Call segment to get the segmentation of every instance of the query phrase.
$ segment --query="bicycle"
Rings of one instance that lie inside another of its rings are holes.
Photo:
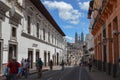
[[[42,68],[41,67],[37,69],[38,71],[38,78],[41,78],[42,76]]]

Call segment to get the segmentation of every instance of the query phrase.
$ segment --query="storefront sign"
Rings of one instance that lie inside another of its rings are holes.
[[[33,42],[32,47],[37,47],[39,45],[34,43]]]

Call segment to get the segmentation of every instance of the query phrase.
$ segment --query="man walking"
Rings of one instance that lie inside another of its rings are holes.
[[[39,58],[36,64],[37,69],[38,73],[38,77],[41,77],[42,75],[42,69],[43,63],[41,59],[42,58]]]
[[[63,59],[60,65],[62,66],[62,70],[64,70],[64,64],[65,64]]]
[[[53,61],[51,59],[49,63],[50,69],[51,71],[53,68]]]
[[[7,64],[7,67],[5,68],[4,75],[6,75],[8,79],[8,80],[18,80],[18,77],[20,73],[21,72],[20,63],[19,63],[16,61],[16,57],[13,57],[11,61]],[[6,74],[7,74],[7,75]]]

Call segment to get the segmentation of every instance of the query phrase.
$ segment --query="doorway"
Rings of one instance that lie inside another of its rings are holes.
[[[33,51],[28,51],[28,59],[30,62],[30,68],[33,68]]]
[[[46,62],[47,60],[47,55],[45,50],[44,55],[44,65],[47,66]]]
[[[36,63],[40,57],[39,56],[39,51],[37,49],[36,54]]]
[[[11,57],[16,57],[17,59],[17,45],[15,44],[9,44],[9,50],[8,57],[8,61],[9,61],[13,58]]]
[[[59,65],[59,53],[57,53],[57,65]]]
[[[48,64],[49,66],[50,58],[50,52],[48,52]]]

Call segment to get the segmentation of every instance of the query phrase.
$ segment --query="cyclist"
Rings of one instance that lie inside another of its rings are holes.
[[[42,77],[42,69],[43,63],[41,59],[40,57],[36,63],[36,65],[38,73],[38,77]]]
[[[18,80],[18,76],[19,76],[21,72],[20,63],[17,62],[15,57],[14,56],[10,62],[9,61],[4,71],[4,75],[6,76],[8,80]]]

